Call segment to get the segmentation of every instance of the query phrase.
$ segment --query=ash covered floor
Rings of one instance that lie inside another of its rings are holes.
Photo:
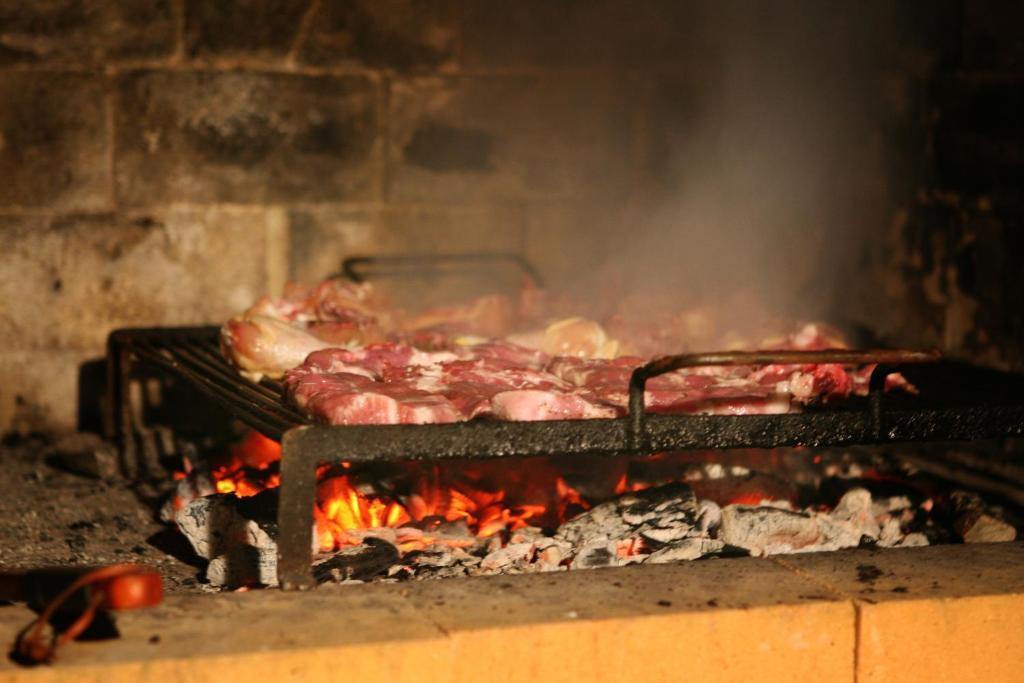
[[[54,463],[54,444],[35,438],[0,444],[0,570],[74,565],[91,566],[130,562],[154,566],[161,572],[166,592],[196,591],[203,587],[197,578],[202,570],[179,559],[191,555],[187,542],[157,518],[156,503],[149,503],[126,483],[72,472]]]

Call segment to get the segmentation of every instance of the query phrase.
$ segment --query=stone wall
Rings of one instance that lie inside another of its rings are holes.
[[[622,3],[497,3],[455,0],[323,0],[208,2],[204,0],[0,0],[0,231],[4,244],[0,297],[0,432],[69,428],[75,424],[78,365],[103,354],[105,334],[116,327],[217,322],[292,278],[314,279],[334,270],[344,254],[495,249],[522,252],[526,240],[578,219],[576,211],[625,196],[634,171],[639,67],[671,67],[689,49],[677,30],[663,25],[655,38],[619,28],[623,18],[634,17],[636,29],[683,11],[672,2],[649,2],[639,15]]]
[[[333,270],[345,254],[500,249],[525,253],[553,278],[600,270],[624,251],[651,252],[663,227],[684,223],[655,210],[704,173],[704,149],[693,140],[707,138],[722,68],[738,44],[779,45],[812,37],[777,68],[797,65],[822,82],[858,81],[858,99],[870,101],[871,121],[888,120],[903,144],[924,128],[885,91],[894,78],[904,87],[926,81],[933,62],[907,63],[905,55],[937,51],[928,41],[860,42],[879,25],[894,25],[886,2],[862,16],[849,54],[885,54],[862,69],[826,73],[837,42],[827,32],[843,23],[811,2],[710,3],[693,0],[299,0],[212,2],[204,0],[0,0],[0,231],[4,246],[0,283],[0,432],[73,428],[79,365],[102,354],[106,333],[121,326],[215,323],[292,278],[312,280]],[[830,198],[840,181],[858,189],[844,198],[883,216],[907,194],[889,193],[889,178],[844,169],[832,158],[837,173],[823,187]],[[787,287],[813,290],[827,260],[802,251],[787,264]],[[827,230],[786,235],[793,243],[828,248]],[[974,144],[967,137],[937,153],[962,171],[959,154]],[[997,20],[996,55],[1010,54],[1000,44],[1015,40]],[[637,229],[650,223],[657,239],[634,239]],[[830,226],[845,204],[813,219]],[[958,20],[959,3],[945,2],[946,15]],[[663,253],[680,251],[688,242],[673,239]],[[971,48],[977,56],[993,53],[983,41]],[[866,146],[858,142],[841,152],[839,160]]]

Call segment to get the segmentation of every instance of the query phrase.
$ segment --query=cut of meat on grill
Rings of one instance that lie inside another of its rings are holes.
[[[563,318],[528,331],[511,334],[518,320],[536,325],[541,312],[535,304],[526,316],[507,297],[492,295],[408,317],[390,309],[370,285],[330,279],[312,288],[289,286],[281,298],[266,297],[222,327],[222,348],[237,367],[251,378],[285,376],[289,399],[316,419],[330,424],[451,422],[485,416],[508,420],[582,419],[623,415],[628,412],[630,376],[646,359],[640,356],[617,357],[621,345],[597,321],[581,317]],[[831,403],[867,393],[871,369],[829,364],[771,364],[762,366],[716,366],[687,368],[651,378],[646,384],[645,405],[650,412],[712,414],[762,414],[795,411],[806,405]],[[760,344],[759,348],[810,350],[844,347],[841,337],[825,325],[807,324],[785,336]],[[686,315],[671,318],[675,330],[703,328]],[[895,373],[887,378],[886,388],[914,389]],[[621,319],[614,323],[623,334],[630,332]],[[634,329],[632,346],[638,346]]]
[[[312,371],[294,370],[288,374],[286,381],[292,401],[323,423],[341,425],[368,424],[422,424],[455,422],[465,419],[455,406],[443,396],[418,390],[402,383],[389,383],[372,380],[363,375],[343,372],[323,373]]]
[[[229,320],[221,329],[221,345],[224,352],[245,375],[256,382],[264,375],[278,377],[285,371],[302,363],[309,354],[332,345],[285,321],[262,315],[251,315]]]
[[[578,395],[539,390],[514,390],[497,393],[491,400],[491,412],[496,418],[513,421],[527,421],[565,419],[586,419],[616,417],[616,412],[614,408],[593,403]]]
[[[535,352],[502,343],[491,343],[473,347],[462,347],[458,358],[452,352],[423,352],[404,345],[384,344],[357,350],[330,349],[313,353],[303,365],[287,373],[285,381],[291,401],[320,421],[332,424],[363,424],[451,422],[487,415],[509,420],[578,419],[616,416],[616,409],[587,399],[579,389],[545,371],[523,367],[525,363],[536,364],[544,358]]]
[[[302,363],[311,352],[321,349],[340,346],[360,346],[384,340],[384,332],[391,324],[384,302],[377,299],[370,286],[329,279],[311,290],[291,284],[281,298],[264,297],[243,313],[227,322],[221,330],[221,345],[226,356],[249,377],[256,380],[265,375],[275,378]]]
[[[549,358],[545,353],[499,341],[476,344],[454,344],[451,351],[423,351],[407,344],[385,343],[354,349],[325,349],[312,352],[305,363],[285,375],[290,401],[322,423],[334,424],[428,423],[461,421],[486,416],[504,420],[586,419],[621,416],[628,413],[630,376],[645,361],[641,358],[593,359],[564,356]],[[688,368],[650,378],[645,389],[645,406],[652,413],[740,415],[788,413],[814,403],[827,403],[847,398],[868,375],[861,369],[832,364],[772,364],[763,366],[716,366]]]

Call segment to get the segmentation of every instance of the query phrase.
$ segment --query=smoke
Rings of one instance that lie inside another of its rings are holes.
[[[855,283],[860,249],[886,222],[885,170],[880,149],[881,77],[888,49],[894,42],[895,11],[885,4],[758,1],[706,4],[690,26],[707,50],[708,61],[694,77],[662,81],[655,89],[650,181],[627,211],[598,234],[605,242],[605,264],[578,282],[592,291],[604,283],[635,301],[639,296],[683,306],[705,305],[726,313],[730,326],[763,319],[765,313],[800,318],[828,318],[841,322],[843,306]]]

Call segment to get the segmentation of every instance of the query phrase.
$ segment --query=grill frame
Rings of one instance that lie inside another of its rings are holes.
[[[530,456],[556,454],[572,457],[651,454],[659,451],[798,446],[822,447],[921,441],[962,441],[1024,436],[1024,378],[960,364],[919,367],[913,381],[923,384],[923,394],[931,398],[886,396],[882,390],[883,378],[899,364],[880,365],[873,374],[868,399],[851,400],[847,405],[784,415],[662,415],[641,413],[621,418],[527,422],[472,421],[452,424],[336,426],[311,425],[309,419],[284,402],[282,384],[265,379],[256,384],[239,374],[225,359],[218,346],[219,328],[213,327],[123,329],[111,333],[108,343],[109,396],[106,433],[120,443],[123,468],[129,474],[140,469],[133,436],[138,430],[127,389],[135,362],[142,362],[162,368],[191,383],[247,425],[282,443],[281,478],[278,518],[278,577],[284,589],[303,589],[313,587],[311,536],[316,467],[322,462],[359,462],[430,459]],[[712,356],[687,356],[689,364],[716,363]],[[643,383],[635,378],[631,389],[635,403]],[[957,391],[935,391],[953,380]],[[929,360],[928,354],[912,354],[907,360]],[[652,377],[657,371],[638,371],[637,376]]]

